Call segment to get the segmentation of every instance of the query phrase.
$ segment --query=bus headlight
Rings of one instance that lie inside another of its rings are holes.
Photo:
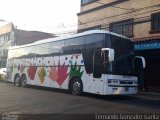
[[[113,80],[112,83],[114,84],[118,84],[120,82],[117,80]]]
[[[114,85],[119,84],[119,80],[108,80],[108,84],[113,84]]]
[[[111,84],[113,82],[110,80],[108,80],[108,83]]]

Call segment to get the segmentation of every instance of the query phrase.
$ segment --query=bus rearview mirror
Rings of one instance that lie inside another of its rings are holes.
[[[146,68],[146,62],[144,57],[140,56],[135,56],[134,61],[137,59],[140,59],[141,60],[143,69]]]
[[[113,62],[114,60],[115,52],[114,54],[114,49],[108,48],[102,48],[102,50],[104,58],[104,63]]]

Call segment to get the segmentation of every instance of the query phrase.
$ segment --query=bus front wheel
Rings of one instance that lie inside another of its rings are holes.
[[[71,85],[70,88],[71,94],[76,95],[81,95],[82,93],[82,81],[80,79],[76,78],[75,78],[71,81]]]
[[[21,82],[20,77],[21,76],[17,75],[15,77],[15,84],[16,86],[20,86]]]

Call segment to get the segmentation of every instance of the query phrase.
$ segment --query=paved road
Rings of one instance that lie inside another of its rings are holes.
[[[149,93],[149,95],[147,95],[147,93],[134,96],[101,96],[89,94],[84,94],[84,96],[75,96],[71,95],[64,91],[59,91],[51,89],[36,88],[34,87],[25,88],[17,87],[10,83],[8,83],[0,82],[0,113],[5,112],[17,112],[23,114],[69,114],[86,114],[107,113],[112,113],[110,114],[121,113],[160,113],[160,93],[156,93],[156,94]]]

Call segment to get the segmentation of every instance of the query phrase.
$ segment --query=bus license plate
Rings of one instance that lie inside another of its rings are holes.
[[[125,87],[125,91],[129,91],[129,87]]]

